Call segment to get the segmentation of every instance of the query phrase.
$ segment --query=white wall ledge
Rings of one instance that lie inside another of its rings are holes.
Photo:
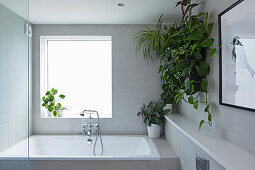
[[[229,170],[254,170],[255,164],[255,155],[252,154],[244,150],[219,136],[209,133],[203,130],[204,131],[199,131],[198,129],[198,125],[183,116],[179,114],[171,114],[165,116],[166,120],[170,122],[172,124],[186,136],[197,145],[222,166],[226,169]]]

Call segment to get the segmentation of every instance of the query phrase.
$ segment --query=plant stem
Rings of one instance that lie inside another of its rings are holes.
[[[187,103],[190,103],[183,97],[182,99]]]
[[[208,104],[207,95],[208,93],[206,91],[206,104]]]
[[[197,99],[200,95],[200,90],[198,94],[194,99]]]

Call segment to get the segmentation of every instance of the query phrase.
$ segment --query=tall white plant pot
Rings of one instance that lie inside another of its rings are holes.
[[[147,126],[148,136],[148,137],[153,138],[160,138],[161,126],[155,124],[151,124],[151,126]]]
[[[171,114],[172,110],[172,106],[173,108],[172,104],[166,104],[166,106],[162,109],[165,110],[169,109],[170,111],[169,110],[168,114]]]

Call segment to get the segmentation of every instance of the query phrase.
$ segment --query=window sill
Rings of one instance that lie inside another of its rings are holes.
[[[84,119],[89,117],[87,116],[82,116],[78,114],[66,114],[61,117],[50,117],[41,115],[40,118],[45,119]],[[103,115],[99,117],[100,119],[105,118],[112,118],[112,115]]]

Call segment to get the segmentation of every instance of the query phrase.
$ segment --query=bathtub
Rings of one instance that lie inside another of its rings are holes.
[[[53,136],[48,136],[36,135],[29,137],[29,160],[159,160],[160,156],[152,140],[146,136],[135,135],[129,136],[122,135],[110,136],[106,135],[102,137],[104,148],[104,154],[101,156],[93,156],[93,144],[91,145],[87,144],[87,136],[61,136],[57,135]],[[26,139],[0,153],[0,160],[18,160],[27,158],[27,139]],[[99,140],[96,149],[96,153],[100,153],[101,147]]]

